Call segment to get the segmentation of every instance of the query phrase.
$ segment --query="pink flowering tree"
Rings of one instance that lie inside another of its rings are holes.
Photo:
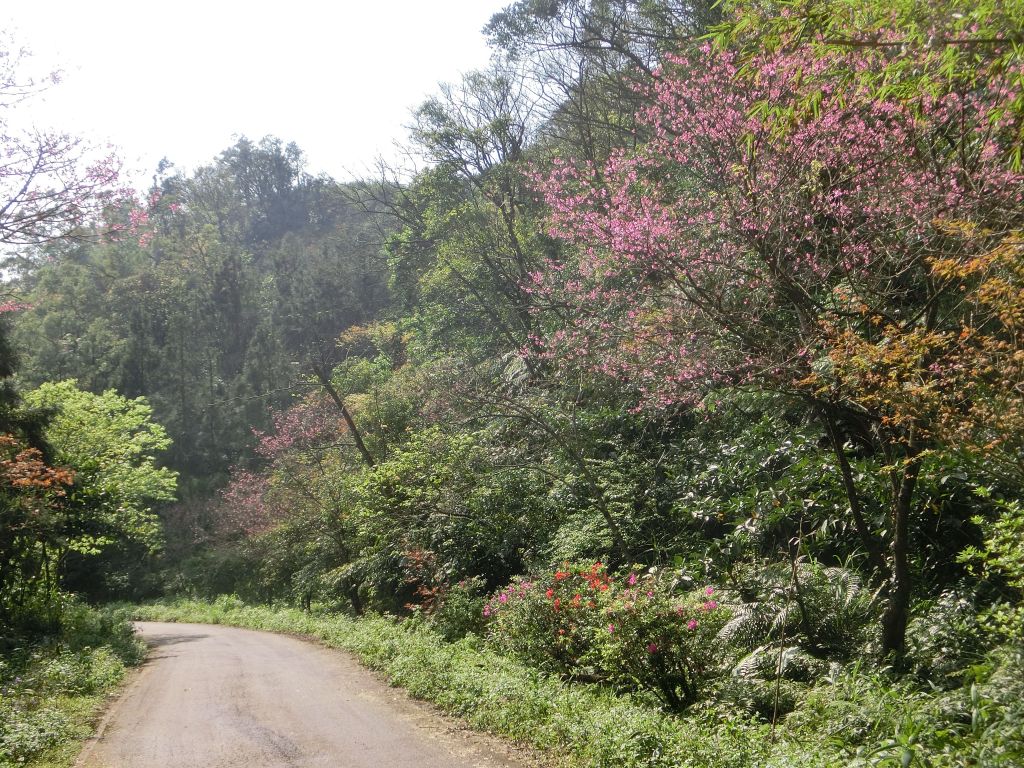
[[[300,400],[285,410],[272,413],[273,430],[265,434],[255,429],[254,433],[258,439],[256,451],[259,456],[272,461],[281,459],[290,451],[312,451],[337,444],[345,430],[338,413],[326,399],[317,393]]]
[[[237,467],[232,469],[229,483],[220,493],[220,500],[216,508],[215,529],[219,536],[231,538],[241,535],[252,536],[266,531],[282,518],[280,511],[273,503],[270,497],[271,484],[268,475]]]
[[[305,502],[323,502],[315,494],[330,492],[330,484],[324,481],[325,450],[337,444],[343,432],[337,413],[323,397],[315,394],[301,399],[287,409],[272,413],[273,429],[266,433],[254,431],[257,438],[256,453],[267,462],[261,470],[233,467],[228,485],[222,490],[216,512],[218,533],[232,537],[239,534],[251,536],[266,532],[288,519],[296,494]]]
[[[10,112],[58,79],[53,73],[42,82],[23,74],[25,55],[8,39],[0,39],[0,244],[17,245],[39,244],[67,236],[84,225],[98,220],[107,206],[124,198],[126,192],[118,187],[119,163],[113,153],[96,151],[80,140],[67,134],[12,128]]]
[[[256,453],[266,462],[260,471],[241,468],[233,468],[230,482],[222,492],[218,515],[223,530],[227,532],[243,532],[247,535],[262,533],[285,521],[291,508],[311,503],[321,509],[336,507],[334,483],[330,479],[329,464],[335,461],[335,452],[330,451],[345,439],[345,426],[332,405],[321,394],[310,394],[282,411],[272,413],[273,428],[269,432],[254,431],[257,438]]]
[[[649,106],[638,116],[649,139],[637,152],[615,154],[601,167],[558,159],[536,182],[550,210],[550,235],[573,245],[574,257],[550,262],[532,276],[531,291],[563,321],[533,341],[555,365],[611,379],[634,391],[639,409],[698,404],[715,387],[754,386],[792,393],[808,401],[833,441],[856,528],[870,561],[885,583],[884,647],[891,652],[903,649],[910,594],[908,521],[927,443],[927,426],[920,417],[891,420],[883,404],[848,384],[835,357],[839,337],[850,350],[849,333],[875,348],[894,335],[925,334],[964,322],[953,286],[931,267],[940,259],[970,260],[969,241],[952,237],[943,222],[966,221],[998,237],[1023,225],[1024,177],[1004,161],[1018,128],[1004,104],[1017,97],[1018,73],[895,101],[828,79],[837,62],[808,52],[776,52],[748,59],[741,70],[733,54],[705,49],[671,58],[648,86]],[[876,446],[891,466],[890,520],[883,533],[868,526],[843,446],[849,438]],[[809,104],[784,127],[762,104]],[[938,380],[934,356],[921,354],[908,378]],[[840,54],[845,67],[877,67],[876,53]]]

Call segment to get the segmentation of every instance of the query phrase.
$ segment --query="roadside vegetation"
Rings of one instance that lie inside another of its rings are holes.
[[[1024,5],[1018,0],[728,2],[519,0],[494,17],[485,31],[495,55],[490,67],[442,88],[415,110],[408,151],[419,163],[346,184],[305,173],[301,150],[274,138],[240,141],[191,174],[165,163],[138,199],[70,184],[66,209],[39,211],[15,195],[0,213],[11,301],[0,306],[0,633],[61,632],[58,608],[71,592],[88,601],[167,599],[140,616],[220,621],[309,634],[354,651],[400,684],[481,726],[555,750],[579,765],[1014,766],[1024,763],[1024,67]],[[34,169],[10,164],[10,186]]]
[[[90,736],[105,705],[128,669],[141,661],[145,654],[144,644],[135,637],[124,610],[96,610],[74,602],[66,602],[57,609],[60,629],[54,633],[37,632],[28,637],[4,637],[0,665],[0,767],[55,768],[72,765],[83,740]]]
[[[698,705],[674,714],[659,705],[659,698],[627,685],[625,690],[541,671],[545,664],[503,652],[495,637],[483,638],[471,632],[456,641],[452,616],[440,623],[378,615],[311,614],[297,609],[249,606],[230,596],[212,602],[176,601],[137,607],[132,614],[142,620],[210,623],[305,635],[357,655],[366,665],[385,674],[390,682],[483,730],[534,745],[568,766],[690,766],[708,768],[751,766],[926,765],[936,766],[1017,765],[1021,756],[1021,701],[1024,658],[1011,652],[994,653],[978,667],[978,681],[967,690],[927,691],[886,671],[857,665],[838,666],[817,678],[808,669],[815,661],[795,651],[782,655],[782,676],[719,678]],[[757,699],[763,708],[800,706],[799,714],[780,720],[775,727],[741,702]],[[601,626],[589,645],[599,650],[617,645]],[[646,651],[635,647],[632,659],[644,659]],[[777,657],[762,662],[775,667]]]

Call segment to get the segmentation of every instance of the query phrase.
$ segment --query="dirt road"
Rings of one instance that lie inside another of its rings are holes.
[[[96,739],[87,746],[76,764],[80,768],[275,768],[285,766],[348,768],[526,768],[514,747],[458,727],[456,723],[391,688],[346,655],[292,637],[219,626],[139,622],[138,627],[152,649],[150,657],[109,712]]]

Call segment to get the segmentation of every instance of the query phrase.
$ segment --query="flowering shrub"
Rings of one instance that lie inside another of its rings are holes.
[[[516,580],[492,596],[482,610],[489,623],[489,640],[493,646],[540,668],[561,674],[611,683],[623,688],[651,692],[671,708],[682,709],[697,699],[701,686],[719,669],[722,644],[714,640],[730,613],[717,603],[712,586],[692,594],[678,594],[669,581],[652,572],[642,575],[632,572],[613,579],[600,562],[585,567],[566,565],[543,578]]]

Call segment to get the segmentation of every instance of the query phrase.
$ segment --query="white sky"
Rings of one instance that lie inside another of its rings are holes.
[[[364,171],[378,154],[394,156],[393,141],[404,140],[411,109],[436,90],[437,84],[486,65],[489,54],[480,30],[493,14],[512,0],[290,0],[283,2],[222,0],[159,2],[152,0],[18,0],[0,5],[0,25],[32,53],[33,68],[63,69],[65,79],[39,100],[18,107],[12,123],[27,121],[118,146],[127,166],[146,180],[164,155],[185,171],[209,161],[241,135],[256,140],[268,134],[297,143],[306,154],[311,172],[326,172],[340,180]]]

